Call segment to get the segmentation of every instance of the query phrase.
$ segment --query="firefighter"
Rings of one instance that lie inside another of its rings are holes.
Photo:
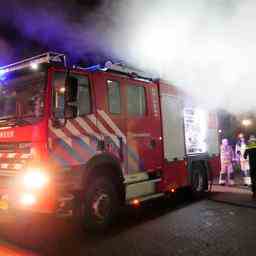
[[[249,142],[247,146],[244,154],[244,158],[247,159],[249,155],[249,161],[250,173],[252,186],[253,198],[256,199],[256,137],[253,135],[251,135],[249,141]]]
[[[234,153],[232,148],[229,144],[228,139],[224,138],[220,147],[221,157],[221,170],[219,180],[219,184],[222,185],[226,185],[226,183],[231,186],[235,185],[234,184],[234,172],[232,162],[234,158]]]
[[[244,154],[246,149],[246,144],[245,139],[243,134],[240,134],[239,137],[239,139],[236,145],[236,152],[240,166],[241,172],[242,172],[243,180],[244,185],[247,186],[251,185],[251,182],[249,170],[249,160],[244,158]]]

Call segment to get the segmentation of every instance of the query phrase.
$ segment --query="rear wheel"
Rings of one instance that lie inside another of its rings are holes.
[[[191,188],[194,196],[198,196],[202,195],[205,190],[207,186],[207,179],[205,170],[199,165],[195,165],[192,171],[191,184]]]
[[[97,231],[106,229],[110,224],[112,222],[118,211],[119,206],[119,202],[117,193],[116,188],[113,182],[109,179],[105,177],[99,177],[91,184],[86,192],[84,201],[82,209],[82,215],[83,221],[85,228],[93,231]]]

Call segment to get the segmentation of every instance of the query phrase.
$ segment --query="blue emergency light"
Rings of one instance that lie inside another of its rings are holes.
[[[1,70],[0,71],[0,79],[1,81],[5,80],[6,76],[4,75],[6,75],[6,71],[3,69]]]

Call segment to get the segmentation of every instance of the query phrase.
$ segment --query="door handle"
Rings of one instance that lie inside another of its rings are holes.
[[[156,146],[157,144],[155,139],[151,139],[149,143],[150,148],[152,149],[156,148]]]

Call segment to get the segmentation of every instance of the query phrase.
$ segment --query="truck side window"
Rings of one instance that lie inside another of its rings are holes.
[[[62,72],[55,72],[54,74],[53,85],[53,99],[52,109],[54,117],[59,118],[64,118],[65,90],[65,85],[66,73]],[[82,116],[80,115],[85,115],[91,113],[91,98],[89,81],[88,77],[80,75],[71,74],[71,77],[78,80],[78,90],[76,103],[77,109],[77,115]]]
[[[139,115],[141,116],[146,114],[146,102],[145,89],[143,86],[129,85],[127,87],[127,101],[128,107],[127,105],[128,114],[131,115]]]
[[[120,86],[119,82],[111,80],[107,80],[107,84],[108,102],[108,108],[110,113],[115,114],[120,114],[121,112],[121,101],[120,90]]]
[[[64,118],[64,108],[65,100],[64,96],[65,92],[65,82],[66,74],[63,72],[56,72],[54,73],[53,84],[53,90],[52,95],[53,93],[52,102],[52,106],[53,116],[56,118]]]
[[[89,81],[88,77],[79,75],[74,75],[75,78],[78,79],[78,97],[77,101],[78,111],[78,116],[85,115],[91,113],[91,95]]]

